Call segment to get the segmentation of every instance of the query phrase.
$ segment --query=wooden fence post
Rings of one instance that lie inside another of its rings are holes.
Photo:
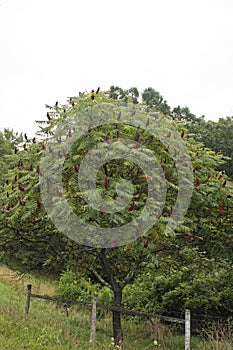
[[[27,315],[28,315],[30,305],[30,301],[31,295],[32,285],[30,284],[27,285],[26,298],[25,305],[24,314]]]
[[[69,317],[69,309],[67,304],[64,304],[64,309],[66,317]]]
[[[97,306],[98,296],[96,293],[94,296],[92,308],[92,320],[90,336],[90,343],[93,344],[95,343],[96,335],[96,331],[97,315]]]
[[[191,350],[191,319],[191,315],[190,310],[185,310],[185,350]]]

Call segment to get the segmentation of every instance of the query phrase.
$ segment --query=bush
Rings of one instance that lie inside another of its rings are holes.
[[[60,278],[57,290],[57,294],[61,297],[67,299],[83,301],[88,302],[92,301],[94,294],[97,293],[98,295],[98,302],[104,304],[111,304],[112,300],[112,291],[106,286],[102,287],[101,285],[97,284],[93,284],[91,281],[80,276],[76,273],[72,271],[68,270],[63,273]]]

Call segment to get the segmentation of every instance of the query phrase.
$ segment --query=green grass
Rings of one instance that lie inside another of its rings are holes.
[[[24,315],[24,309],[26,284],[30,281],[33,286],[33,292],[43,294],[51,294],[54,289],[53,285],[34,280],[26,276],[23,280],[16,282],[11,279],[3,280],[0,279],[0,350],[74,350],[78,349],[83,350],[91,349],[102,350],[113,350],[112,339],[111,316],[107,313],[98,320],[96,346],[90,346],[89,341],[91,316],[90,309],[78,308],[71,308],[69,317],[66,316],[62,308],[57,306],[49,301],[36,299],[32,298],[29,314],[26,318]],[[170,350],[184,350],[184,336],[174,334],[165,326],[158,322],[153,327],[150,322],[144,319],[134,320],[123,320],[123,325],[125,338],[124,345],[124,350],[147,350],[151,349]],[[203,341],[197,338],[193,338],[191,350],[229,350],[233,348],[233,344],[225,342],[217,344],[214,339]],[[159,344],[154,344],[155,339]]]

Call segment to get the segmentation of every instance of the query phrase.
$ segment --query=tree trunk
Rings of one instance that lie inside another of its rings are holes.
[[[121,322],[121,313],[118,311],[113,311],[112,314],[113,330],[114,340],[114,344],[120,346],[122,345],[123,341],[123,332]],[[119,289],[114,290],[114,300],[113,305],[119,307],[121,307],[122,297],[122,289],[118,288]]]

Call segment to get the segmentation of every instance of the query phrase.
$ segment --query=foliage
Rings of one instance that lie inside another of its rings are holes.
[[[220,167],[220,170],[224,170],[232,179],[233,177],[233,146],[232,148],[233,140],[233,118],[228,117],[226,118],[220,118],[217,122],[207,121],[209,122],[202,123],[202,127],[200,129],[200,134],[203,141],[206,146],[211,149],[218,153],[222,153],[226,158],[226,163]]]
[[[117,86],[111,86],[110,89],[109,93],[109,97],[115,100],[122,100],[126,102],[130,101],[131,99],[134,104],[138,103],[139,93],[137,88],[135,87],[133,87],[129,89],[123,89]]]
[[[213,151],[218,154],[223,154],[225,162],[219,166],[218,165],[218,170],[225,171],[228,176],[232,178],[233,176],[233,146],[232,148],[233,140],[233,118],[231,117],[221,118],[217,121],[205,121],[204,117],[198,118],[188,112],[186,107],[186,113],[172,113],[175,118],[182,119],[185,121],[185,125],[189,132],[193,134],[194,138],[198,141],[202,142],[205,146]]]
[[[156,111],[159,111],[164,113],[165,114],[170,114],[171,110],[170,111],[170,106],[168,105],[166,100],[164,100],[161,94],[157,91],[156,91],[151,87],[149,87],[144,90],[142,94],[142,101],[147,105],[150,107],[154,107]]]
[[[176,119],[177,120],[181,120],[185,122],[188,125],[192,126],[201,121],[205,118],[204,117],[203,115],[201,118],[197,118],[193,113],[192,114],[188,107],[180,107],[179,105],[176,107],[174,107],[171,113],[172,117]]]
[[[62,297],[67,299],[84,301],[89,302],[92,300],[94,294],[97,293],[98,295],[98,302],[103,304],[110,305],[112,302],[112,294],[111,290],[107,287],[99,284],[94,284],[90,279],[88,280],[75,273],[69,270],[61,274],[59,281],[57,291],[58,295]]]
[[[0,131],[0,166],[1,170],[0,177],[0,183],[3,184],[4,182],[4,177],[7,171],[8,167],[7,161],[5,157],[7,155],[13,154],[14,148],[18,146],[22,140],[22,135],[14,132],[15,131],[11,130],[5,128],[4,131]]]
[[[184,248],[182,254],[186,255],[186,264],[182,266],[180,265],[175,265],[168,270],[166,274],[160,272],[154,279],[150,301],[151,306],[157,310],[157,312],[164,314],[178,314],[183,315],[186,308],[191,309],[194,315],[200,315],[200,318],[211,317],[221,317],[225,319],[232,316],[233,308],[233,302],[231,293],[232,275],[232,266],[228,266],[226,262],[218,263],[214,259],[210,260],[203,254],[201,254],[197,251],[191,252]],[[189,260],[193,257],[193,261]]]

